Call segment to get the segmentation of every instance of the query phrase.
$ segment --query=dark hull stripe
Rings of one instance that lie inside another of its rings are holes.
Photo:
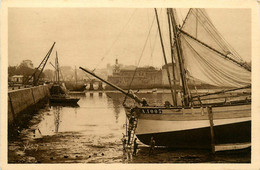
[[[164,146],[176,148],[194,148],[211,149],[211,141],[210,128],[206,127],[202,128],[187,130],[179,131],[167,132],[148,134],[142,134],[137,135],[138,139],[144,144],[149,145],[151,137],[153,136],[156,142],[156,146]],[[215,143],[216,145],[220,144],[243,143],[251,142],[251,121],[244,122],[236,123],[226,125],[214,126]]]

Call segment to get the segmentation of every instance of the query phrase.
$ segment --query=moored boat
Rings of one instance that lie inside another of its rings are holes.
[[[60,72],[58,60],[57,53],[56,51],[55,71],[56,82],[52,85],[52,87],[50,89],[50,100],[49,98],[50,103],[57,103],[67,105],[76,105],[79,100],[79,98],[69,96],[66,89],[65,85],[60,82]]]
[[[63,103],[66,104],[64,103],[69,104],[76,104],[79,100],[79,98],[64,97],[58,96],[53,96],[50,98],[50,102],[55,103]]]
[[[135,106],[126,105],[124,100],[123,104],[129,121],[126,131],[128,139],[132,141],[135,135],[143,144],[150,145],[152,138],[157,146],[161,146],[177,148],[195,148],[216,150],[217,146],[224,146],[231,145],[240,147],[233,147],[233,149],[246,147],[250,147],[251,141],[251,67],[243,61],[237,53],[223,38],[218,32],[212,23],[204,9],[190,9],[182,24],[177,23],[176,18],[176,11],[172,9],[167,9],[168,20],[172,63],[176,62],[172,71],[172,77],[167,67],[167,71],[172,97],[172,104],[167,101],[164,105],[159,103],[154,106],[149,104],[149,100],[140,99],[130,91],[125,91],[99,77],[92,72],[82,68],[81,69],[104,82],[131,98],[136,102]],[[212,85],[217,86],[229,87],[229,89],[205,94],[192,93],[187,84],[187,77],[193,77],[207,82]],[[167,66],[167,63],[157,10],[155,8],[155,12],[165,64]],[[180,84],[182,88],[180,95],[181,101],[178,100],[175,82],[177,73],[180,78]],[[192,75],[190,73],[197,73]]]
[[[165,146],[177,148],[196,148],[211,149],[211,139],[209,115],[207,107],[180,108],[172,107],[168,108],[164,107],[137,107],[132,109],[126,108],[126,112],[130,115],[134,114],[138,122],[135,133],[139,140],[143,143],[149,145],[151,137],[153,137],[157,146]],[[214,139],[215,145],[238,143],[251,143],[251,104],[244,104],[242,105],[229,105],[212,107],[212,113],[214,116]]]

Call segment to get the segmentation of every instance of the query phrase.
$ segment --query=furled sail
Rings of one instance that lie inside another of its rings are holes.
[[[239,55],[225,40],[213,25],[204,9],[191,9],[188,14],[184,24],[181,30],[183,31],[181,34],[182,49],[185,66],[188,72],[194,77],[208,83],[212,85],[226,87],[240,87],[248,85],[251,83],[251,73],[249,68],[242,59]]]

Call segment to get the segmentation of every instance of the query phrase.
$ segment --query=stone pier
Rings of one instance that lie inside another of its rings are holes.
[[[32,106],[33,106],[43,99],[47,97],[49,97],[49,87],[46,85],[42,85],[40,86],[39,86],[28,88],[21,89],[15,90],[8,92],[8,123],[11,124],[12,124],[14,120],[18,115],[19,113]]]

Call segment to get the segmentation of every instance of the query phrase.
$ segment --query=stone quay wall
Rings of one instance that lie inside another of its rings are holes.
[[[47,97],[49,97],[50,93],[49,94],[49,89],[48,85],[40,85],[42,86],[38,86],[29,88],[20,89],[11,91],[8,92],[8,123],[11,124],[12,124],[14,120],[18,115],[21,112],[28,108],[37,104],[38,102]]]

